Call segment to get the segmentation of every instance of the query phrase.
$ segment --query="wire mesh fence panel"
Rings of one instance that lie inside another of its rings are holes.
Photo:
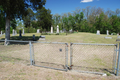
[[[65,44],[59,44],[45,43],[33,43],[34,53],[34,57],[35,65],[47,67],[51,68],[64,69],[66,70],[67,62],[67,56],[66,53],[67,55],[66,49],[67,51],[67,45]]]
[[[97,45],[88,44],[90,45],[86,44],[74,44],[74,42],[72,46],[71,44],[71,62],[70,66],[72,66],[72,69],[77,70],[85,71],[98,72],[104,72],[102,73],[108,72],[113,73],[114,71],[115,65],[116,61],[115,63],[115,58],[117,54],[116,53],[116,47],[113,43],[113,45],[101,45],[97,44],[99,45],[95,44]]]
[[[14,41],[9,41],[9,43],[6,47],[4,44],[4,41],[0,41],[0,62],[5,61],[16,63],[30,64],[30,60],[29,47],[29,43],[27,42],[22,42],[18,41],[20,42]]]

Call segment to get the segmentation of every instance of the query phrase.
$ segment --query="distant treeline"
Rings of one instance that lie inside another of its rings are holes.
[[[18,31],[23,28],[25,28],[25,32],[29,32],[28,33],[32,32],[36,32],[37,29],[40,29],[42,31],[50,31],[52,25],[55,32],[56,30],[57,25],[59,25],[59,29],[61,30],[66,29],[68,31],[72,29],[73,31],[86,32],[96,33],[97,30],[100,30],[100,33],[105,34],[107,29],[111,33],[120,33],[120,9],[115,9],[117,10],[113,11],[109,9],[105,11],[104,9],[98,7],[91,7],[89,6],[84,9],[76,8],[76,10],[71,12],[60,14],[56,14],[52,15],[50,9],[45,9],[45,7],[42,8],[37,10],[36,12],[32,12],[34,11],[30,8],[27,9],[27,15],[22,17],[23,21],[23,23],[20,23],[22,22],[15,19],[12,19],[10,23],[11,27],[11,31],[12,33],[12,29],[17,29],[17,31]],[[1,11],[0,14],[0,30],[5,30],[5,16]]]
[[[105,10],[101,8],[91,7],[89,6],[84,9],[77,8],[76,10],[70,13],[70,12],[59,15],[60,14],[56,14],[52,16],[52,21],[53,19],[52,25],[54,26],[59,25],[60,27],[60,29],[66,28],[64,29],[68,30],[73,29],[75,31],[79,30],[77,31],[82,32],[87,32],[96,33],[97,30],[100,30],[100,33],[105,34],[107,29],[108,30],[109,30],[110,33],[120,33],[120,9],[115,9],[117,10],[113,11],[109,9],[105,11]]]

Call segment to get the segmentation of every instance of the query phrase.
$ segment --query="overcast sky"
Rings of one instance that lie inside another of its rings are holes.
[[[51,10],[52,14],[54,14],[59,13],[57,14],[65,13],[75,11],[75,9],[79,7],[80,8],[82,9],[87,7],[88,6],[94,7],[94,6],[103,8],[105,10],[110,9],[114,11],[118,8],[120,9],[120,0],[45,0],[47,1],[45,7],[45,8],[49,9],[48,8]]]

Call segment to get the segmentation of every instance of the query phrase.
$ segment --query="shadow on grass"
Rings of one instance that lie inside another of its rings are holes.
[[[35,63],[34,64],[38,66],[40,66],[52,68],[55,68],[58,69],[56,68],[61,69],[66,69],[65,65],[63,64],[56,63],[46,62],[35,61]]]
[[[102,68],[92,67],[80,66],[72,66],[71,68],[75,69],[76,70],[91,71],[94,72],[101,72],[106,73],[107,72],[113,74],[113,70],[106,67],[107,68]]]
[[[35,36],[35,39],[33,39],[33,36],[21,36],[23,37],[16,36],[12,36],[11,35],[10,40],[14,40],[25,41],[38,41],[40,37],[39,36]],[[17,42],[13,41],[8,42],[11,43],[9,45],[15,44],[26,45],[24,44],[29,44],[29,42],[19,42],[15,41]],[[3,38],[0,40],[5,40],[5,38]],[[1,42],[0,43],[4,43],[3,44],[5,43]]]

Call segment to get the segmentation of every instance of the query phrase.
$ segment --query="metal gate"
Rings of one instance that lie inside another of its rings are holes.
[[[70,46],[70,69],[80,72],[93,73],[97,74],[112,73],[116,74],[117,66],[117,65],[119,62],[117,63],[118,58],[117,55],[118,57],[118,52],[117,48],[118,48],[117,44],[97,44],[81,43],[71,43]]]
[[[67,43],[57,42],[29,42],[30,48],[30,57],[31,65],[34,65],[35,66],[49,68],[59,70],[67,71],[68,65],[68,45]]]

